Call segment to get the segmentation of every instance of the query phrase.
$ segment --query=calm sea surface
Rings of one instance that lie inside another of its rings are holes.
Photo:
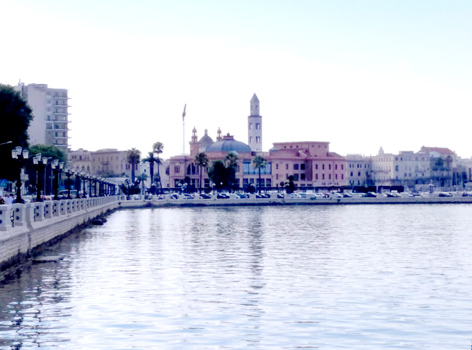
[[[45,254],[65,256],[61,262],[33,265],[17,279],[0,285],[0,349],[214,349],[470,349],[472,337],[472,205],[354,205],[350,206],[317,206],[143,209],[114,212],[104,226],[95,227],[69,237]]]

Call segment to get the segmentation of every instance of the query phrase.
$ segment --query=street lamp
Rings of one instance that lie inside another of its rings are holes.
[[[58,194],[59,182],[59,178],[60,174],[62,171],[64,164],[63,162],[59,162],[59,160],[57,159],[55,159],[52,164],[51,167],[53,171],[55,177],[54,178],[54,200],[58,200],[59,199]]]
[[[68,194],[67,198],[70,199],[71,199],[70,189],[71,185],[70,182],[70,178],[73,174],[74,176],[74,170],[67,168],[65,172],[65,173],[67,177],[67,188]]]
[[[18,161],[19,166],[16,185],[17,189],[17,192],[16,203],[21,203],[23,202],[21,198],[21,173],[24,166],[28,158],[29,154],[29,153],[28,149],[21,149],[23,148],[19,146],[12,149],[12,159],[17,159]],[[11,142],[6,142],[9,143]]]
[[[82,190],[82,198],[86,198],[86,185],[87,175],[83,172],[79,173],[81,174],[83,187]]]
[[[42,157],[41,153],[39,153],[35,155],[33,159],[33,163],[36,169],[37,173],[37,182],[36,180],[37,188],[37,196],[36,200],[37,202],[41,202],[41,187],[42,181],[41,177],[44,170],[47,164],[49,158],[47,157]]]
[[[93,197],[92,196],[92,182],[94,177],[92,175],[88,175],[87,178],[89,181],[89,198]]]

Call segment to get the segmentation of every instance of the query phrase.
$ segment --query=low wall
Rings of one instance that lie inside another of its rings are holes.
[[[118,197],[113,196],[109,197],[103,197],[65,200],[36,202],[24,204],[0,205],[0,281],[9,268],[20,263],[28,258],[35,249],[69,232],[79,226],[107,212],[118,207]]]
[[[162,207],[178,207],[201,206],[252,206],[275,205],[352,205],[375,204],[379,205],[390,204],[472,204],[472,197],[464,197],[460,196],[450,197],[440,197],[436,196],[426,197],[383,197],[371,198],[367,197],[355,198],[295,198],[277,198],[277,196],[271,196],[271,198],[256,198],[252,195],[250,198],[236,199],[218,199],[214,196],[209,199],[161,199],[145,200],[141,199],[137,200],[123,200],[119,201],[119,208],[129,208]]]

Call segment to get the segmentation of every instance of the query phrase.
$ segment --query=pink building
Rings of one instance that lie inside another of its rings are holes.
[[[287,181],[290,175],[294,176],[294,182],[300,187],[320,187],[343,186],[349,185],[345,177],[346,163],[345,158],[333,152],[329,152],[329,142],[325,142],[307,141],[308,142],[288,142],[274,143],[274,147],[270,150],[267,159],[272,165],[272,182],[276,184]]]

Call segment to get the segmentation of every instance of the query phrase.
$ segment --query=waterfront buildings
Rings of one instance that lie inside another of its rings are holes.
[[[27,131],[29,136],[31,145],[41,144],[49,146],[55,146],[66,154],[68,151],[69,127],[68,129],[69,119],[68,90],[60,88],[49,88],[47,84],[28,84],[20,83],[15,88],[21,95],[32,109],[33,118]]]
[[[201,186],[206,187],[211,186],[207,169],[203,169],[203,175],[194,161],[197,154],[203,152],[207,155],[210,165],[217,160],[223,160],[231,152],[236,152],[238,157],[238,165],[236,169],[236,179],[238,187],[245,188],[251,184],[257,185],[259,180],[259,170],[254,168],[252,162],[254,156],[260,155],[267,161],[267,165],[261,169],[261,187],[274,187],[283,186],[291,177],[298,187],[339,187],[348,185],[346,174],[346,159],[338,154],[329,150],[329,142],[312,141],[298,142],[276,142],[268,152],[262,152],[262,118],[260,114],[260,102],[255,93],[250,101],[250,114],[247,125],[248,135],[248,144],[237,140],[229,133],[222,137],[222,131],[218,129],[215,142],[208,134],[206,129],[204,136],[199,140],[197,136],[197,131],[194,127],[190,147],[190,154],[171,157],[166,172],[169,176],[169,187],[181,187],[184,183],[197,188]]]

